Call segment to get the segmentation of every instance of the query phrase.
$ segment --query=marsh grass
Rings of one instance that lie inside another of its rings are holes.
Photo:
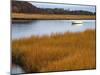
[[[95,20],[96,18],[96,16],[94,15],[69,15],[55,14],[50,15],[52,14],[31,14],[17,13],[12,13],[12,19],[15,20],[41,20],[39,19],[44,20],[65,20],[63,19],[68,20],[85,20],[83,19],[87,20],[85,19],[89,20],[93,20],[91,19]]]
[[[44,36],[40,37],[36,36],[33,36],[29,38],[25,38],[17,40],[13,40],[12,43],[12,62],[17,64],[21,66],[26,72],[41,72],[58,71],[69,70],[86,69],[95,69],[96,67],[96,46],[95,48],[96,41],[95,34],[95,30],[85,30],[87,31],[74,33],[68,32],[67,32],[63,34],[57,34],[49,36]]]

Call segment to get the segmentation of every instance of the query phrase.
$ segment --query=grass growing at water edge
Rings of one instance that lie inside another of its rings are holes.
[[[95,30],[87,30],[87,31],[75,33],[67,32],[63,34],[59,34],[51,35],[50,37],[48,36],[39,37],[33,36],[29,38],[25,38],[18,40],[13,40],[12,43],[12,57],[13,61],[12,62],[17,64],[21,66],[26,72],[40,72],[57,71],[69,70],[86,69],[95,69],[96,67],[96,51],[95,47],[96,41],[95,34]]]

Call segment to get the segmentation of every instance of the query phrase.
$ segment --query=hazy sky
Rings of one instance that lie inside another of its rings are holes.
[[[58,4],[46,3],[42,3],[30,2],[31,3],[36,6],[42,8],[61,8],[73,10],[82,10],[95,12],[95,6],[91,6],[87,5],[89,6],[85,5],[78,5],[64,4]]]

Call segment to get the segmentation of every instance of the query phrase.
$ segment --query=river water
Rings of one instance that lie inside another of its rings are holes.
[[[83,23],[80,25],[76,24],[74,25],[72,24],[72,20],[34,20],[33,22],[27,23],[13,23],[12,26],[12,39],[18,39],[26,37],[29,37],[33,35],[36,36],[50,35],[56,33],[73,32],[79,32],[84,31],[88,29],[95,29],[95,20],[81,20]]]

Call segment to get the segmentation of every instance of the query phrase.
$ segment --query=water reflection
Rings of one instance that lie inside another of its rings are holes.
[[[82,26],[83,24],[82,23],[74,24],[72,23],[73,26]]]
[[[16,74],[25,73],[25,72],[20,66],[13,64],[11,72],[11,74]]]

